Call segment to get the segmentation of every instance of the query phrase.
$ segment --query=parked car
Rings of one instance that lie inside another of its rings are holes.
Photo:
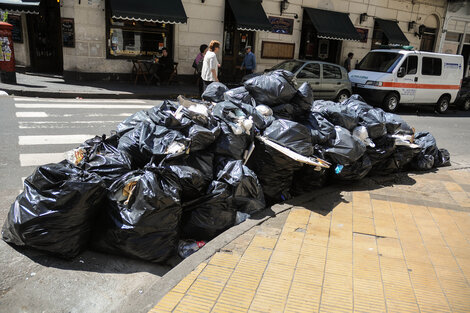
[[[418,105],[433,105],[438,113],[444,113],[456,99],[463,74],[463,57],[459,55],[443,54],[405,49],[380,49],[369,52],[349,75],[354,91],[370,102],[382,105],[386,111],[395,112],[400,104]]]
[[[463,110],[466,111],[470,110],[470,77],[467,77],[463,79],[462,84],[457,96],[457,101],[456,99],[455,104]]]
[[[313,90],[315,99],[333,100],[341,102],[349,98],[352,93],[351,84],[346,69],[338,65],[330,63],[318,61],[300,60],[287,60],[269,69],[265,70],[265,72],[281,69],[292,72],[295,76],[295,82],[299,85],[305,82],[309,83]],[[264,73],[253,73],[243,77],[242,82],[259,75]]]

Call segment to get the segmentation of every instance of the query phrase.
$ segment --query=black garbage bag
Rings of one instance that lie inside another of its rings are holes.
[[[300,154],[306,156],[311,156],[313,153],[313,148],[310,131],[307,127],[299,123],[283,119],[279,119],[274,121],[268,128],[266,128],[263,134],[265,136],[271,140]]]
[[[91,173],[95,173],[102,178],[107,188],[117,179],[131,170],[131,161],[128,155],[124,152],[117,150],[118,138],[116,135],[108,138],[105,136],[97,136],[84,142],[79,149],[84,149],[83,158],[82,160],[75,159],[73,163],[78,167]]]
[[[333,124],[331,123],[319,113],[312,112],[309,115],[307,120],[302,123],[310,130],[312,139],[312,144],[325,144],[336,137],[336,132]]]
[[[214,152],[218,154],[224,155],[230,157],[234,159],[242,159],[245,151],[248,147],[251,142],[250,136],[244,133],[239,135],[235,135],[229,125],[225,122],[221,120],[220,125],[221,132],[217,138],[215,144]]]
[[[276,70],[271,72],[251,78],[244,83],[245,88],[249,91],[250,95],[255,99],[258,104],[264,104],[270,106],[274,106],[290,102],[297,92],[292,81],[294,75],[290,72],[283,70]]]
[[[242,87],[235,88],[227,91],[224,94],[224,100],[229,101],[239,106],[243,104],[248,104],[253,105],[253,98],[243,85]]]
[[[344,166],[349,165],[355,162],[361,158],[366,151],[366,147],[362,141],[351,134],[349,130],[339,126],[335,126],[336,137],[332,140],[330,140],[329,145],[325,152],[325,155],[336,163]]]
[[[186,238],[191,238],[199,240],[210,240],[235,224],[236,214],[236,209],[230,199],[232,194],[230,186],[223,182],[217,181],[213,181],[206,192],[204,196],[193,202],[185,204],[183,218],[181,223],[182,229],[182,235]]]
[[[231,186],[231,201],[236,210],[248,214],[252,214],[265,208],[265,201],[262,188],[255,173],[246,166],[244,166],[242,161],[229,161],[222,170],[218,173],[217,178],[218,181],[223,182]]]
[[[347,106],[349,111],[354,112],[355,115],[359,117],[359,124],[366,127],[370,138],[372,139],[379,138],[387,134],[385,113],[382,109],[373,107],[364,102],[364,101],[361,97],[357,95],[352,95],[347,101],[342,104]]]
[[[330,122],[336,126],[340,126],[347,129],[351,131],[358,126],[359,122],[359,117],[354,110],[349,109],[347,105],[330,101],[318,100],[313,103],[312,107],[312,111],[320,114]]]
[[[180,132],[176,130],[168,129],[167,127],[154,124],[141,123],[140,125],[133,130],[128,132],[120,138],[118,148],[120,151],[124,151],[131,158],[133,168],[140,168],[146,165],[154,155],[162,159],[167,155],[180,153],[188,149],[190,141]]]
[[[213,168],[212,168],[214,157],[213,153],[200,151],[201,152],[186,154],[180,156],[165,158],[158,167],[166,174],[164,176],[172,175],[174,181],[178,182],[181,189],[181,199],[183,203],[189,201],[202,197],[213,179]]]
[[[434,167],[435,160],[439,160],[439,150],[437,146],[436,141],[432,134],[428,132],[418,132],[415,136],[415,144],[420,145],[421,149],[420,153],[416,157],[413,163],[413,168],[420,170],[428,170]]]
[[[217,126],[211,129],[195,124],[189,128],[187,137],[190,139],[190,151],[199,151],[207,149],[216,139],[220,132],[220,128]]]
[[[207,86],[207,87],[202,95],[202,99],[207,100],[205,101],[219,102],[224,101],[224,93],[228,91],[229,89],[223,84],[219,82],[214,82]]]
[[[415,148],[407,146],[396,146],[396,149],[393,155],[394,161],[395,161],[396,169],[395,171],[402,171],[407,169],[410,167],[413,160],[420,152],[420,148]]]
[[[100,251],[132,257],[154,262],[162,262],[176,251],[179,238],[178,228],[181,218],[182,210],[180,200],[180,190],[177,182],[173,181],[171,176],[167,176],[156,168],[133,171],[117,180],[110,188],[108,194],[108,205],[102,217],[102,224],[96,226],[96,232],[94,236],[93,247]]]
[[[119,124],[118,125],[116,129],[118,135],[121,136],[127,132],[134,129],[136,127],[140,124],[143,123],[152,123],[152,121],[149,116],[147,110],[141,110],[132,115]]]
[[[254,151],[247,164],[247,166],[255,172],[262,187],[265,197],[266,203],[269,205],[290,199],[292,195],[290,191],[294,172],[302,167],[302,163],[296,161],[261,142],[257,142]]]
[[[325,186],[327,182],[327,170],[324,168],[317,168],[308,164],[304,164],[300,169],[295,171],[294,173],[291,190],[293,195],[296,196],[309,192],[316,190]]]
[[[434,165],[437,167],[451,166],[450,158],[450,154],[448,150],[444,149],[439,149],[438,153],[438,157],[435,161]]]
[[[50,164],[38,167],[24,182],[24,190],[16,199],[11,207],[2,230],[3,240],[14,245],[32,247],[65,258],[72,258],[78,255],[87,245],[91,235],[92,223],[102,205],[103,196],[106,190],[101,178],[95,174],[84,171],[70,164],[65,160],[57,164]]]
[[[306,119],[309,115],[314,99],[313,91],[308,82],[304,82],[299,88],[291,102],[294,108],[294,114],[295,120],[299,120]]]
[[[295,112],[294,106],[292,104],[286,103],[288,104],[283,104],[272,107],[273,115],[276,119],[294,120]]]
[[[375,147],[367,146],[367,150],[366,152],[370,159],[373,166],[387,159],[391,158],[395,150],[395,139],[387,136],[382,136],[384,137],[377,138],[373,140]]]
[[[389,134],[394,135],[392,134],[412,135],[414,132],[413,128],[408,125],[399,115],[387,112],[384,112],[385,122],[388,135]]]
[[[241,106],[241,107],[246,114],[250,117],[252,118],[254,126],[259,130],[263,130],[271,124],[275,119],[274,115],[266,116],[259,112],[257,108],[249,104],[244,104],[244,102]]]
[[[148,114],[153,123],[159,126],[162,126],[172,130],[177,130],[183,132],[189,128],[194,123],[190,116],[190,115],[186,108],[181,108],[178,115],[177,112],[180,107],[179,103],[173,101],[165,100],[158,105],[148,109]]]
[[[362,179],[371,171],[372,167],[372,163],[366,153],[360,159],[349,165],[344,166],[340,172],[333,176],[337,179],[345,181],[354,181]]]

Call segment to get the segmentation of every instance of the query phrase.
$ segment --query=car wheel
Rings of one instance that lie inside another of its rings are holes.
[[[342,103],[342,102],[346,100],[350,97],[350,93],[346,90],[342,90],[338,95],[336,98],[336,102]]]
[[[465,111],[469,111],[470,109],[470,98],[468,98],[462,103],[461,108],[461,109]]]
[[[436,111],[441,114],[446,112],[448,108],[450,103],[450,99],[449,96],[442,96],[438,101],[436,105]]]
[[[399,98],[397,94],[395,93],[390,93],[384,98],[383,103],[383,109],[389,112],[394,112],[397,110],[399,103]]]

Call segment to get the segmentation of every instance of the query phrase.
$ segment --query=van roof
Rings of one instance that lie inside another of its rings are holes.
[[[370,51],[373,52],[394,52],[407,55],[408,54],[415,54],[428,55],[446,57],[457,57],[464,58],[460,55],[452,54],[448,54],[431,52],[414,50],[398,49],[377,49]]]

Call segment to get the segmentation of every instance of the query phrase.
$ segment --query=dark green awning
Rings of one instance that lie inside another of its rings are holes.
[[[5,10],[12,13],[20,13],[35,14],[39,14],[39,10],[40,0],[33,0],[35,1],[27,0],[0,0],[0,8],[1,10]]]
[[[232,11],[236,21],[236,25],[238,30],[260,31],[271,31],[272,27],[261,4],[260,0],[228,0],[229,5]]]
[[[348,15],[349,14],[338,12],[318,9],[306,8],[305,9],[317,33],[317,37],[321,38],[341,40],[347,40],[360,41],[360,37],[350,19]]]
[[[409,45],[409,42],[404,34],[401,30],[397,22],[392,20],[385,20],[376,18],[375,20],[378,24],[380,28],[381,29],[388,40],[388,44],[397,45]]]
[[[172,24],[181,23],[186,23],[187,17],[181,0],[133,0],[135,1],[127,0],[109,0],[112,16],[112,18],[117,19],[151,22],[166,23]]]

